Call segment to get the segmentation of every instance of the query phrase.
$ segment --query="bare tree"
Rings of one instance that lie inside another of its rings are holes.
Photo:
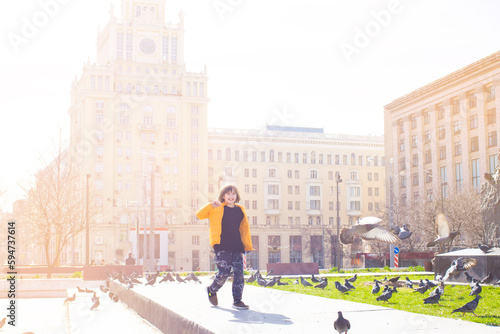
[[[63,150],[59,142],[56,156],[53,161],[37,173],[32,187],[24,189],[26,193],[26,204],[24,210],[24,219],[29,228],[35,243],[43,248],[48,269],[47,275],[50,279],[53,269],[60,264],[61,254],[65,246],[85,228],[86,218],[86,193],[83,184],[77,175],[68,150]]]

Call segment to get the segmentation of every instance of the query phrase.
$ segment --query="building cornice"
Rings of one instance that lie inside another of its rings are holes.
[[[384,106],[385,110],[392,110],[400,108],[400,107],[413,101],[435,93],[436,92],[467,78],[476,76],[485,71],[491,70],[491,67],[500,66],[500,51],[471,64],[444,77],[434,81],[403,96]]]

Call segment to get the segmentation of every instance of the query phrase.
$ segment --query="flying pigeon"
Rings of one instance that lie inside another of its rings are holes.
[[[462,316],[463,315],[466,313],[472,313],[476,316],[477,316],[474,312],[478,305],[480,297],[481,298],[483,298],[479,295],[475,295],[477,296],[471,301],[467,303],[463,306],[452,311],[451,313],[460,312],[462,312]]]
[[[75,301],[76,297],[76,296],[75,292],[72,297],[69,297],[64,300],[64,304],[66,304],[66,303]]]
[[[345,286],[340,283],[341,282],[336,281],[335,280],[335,285],[336,289],[342,293],[348,292],[350,290]]]
[[[488,253],[491,249],[493,247],[491,247],[487,245],[478,244],[478,248],[484,253]]]
[[[320,283],[314,286],[315,288],[319,288],[323,289],[327,286],[328,282],[326,276]]]
[[[493,278],[493,276],[492,272],[489,272],[488,275],[481,280],[480,283],[485,284],[487,284],[491,282]]]
[[[347,334],[348,331],[351,327],[349,320],[345,319],[343,316],[341,311],[338,311],[338,316],[337,320],[334,321],[334,329],[338,331],[338,333],[342,333]]]
[[[443,276],[443,281],[445,281],[450,278],[450,277],[458,274],[463,271],[465,271],[471,268],[477,264],[477,260],[473,258],[470,258],[460,257],[453,261],[452,262],[450,267],[446,272],[444,278]]]
[[[479,284],[479,282],[477,282],[471,289],[469,296],[478,295],[481,293],[482,289],[482,288]]]
[[[437,293],[426,298],[424,298],[424,304],[438,304],[439,306],[439,302],[441,295],[438,291]]]
[[[443,245],[449,242],[452,242],[456,235],[461,233],[458,231],[451,231],[450,226],[446,217],[442,212],[437,214],[435,221],[435,225],[437,237],[435,240],[428,243],[426,247],[433,247],[437,245]]]
[[[400,240],[398,236],[389,230],[379,225],[382,220],[376,217],[365,217],[358,220],[357,224],[349,229],[345,228],[341,231],[340,236],[340,241],[344,244],[352,244],[354,241],[354,237],[358,236],[365,240],[373,240],[386,243],[398,243]]]
[[[303,286],[308,287],[313,285],[310,283],[301,276],[300,277],[300,281]]]
[[[357,274],[355,274],[355,275],[347,279],[349,282],[354,283],[357,279]]]
[[[409,238],[412,234],[414,232],[409,231],[408,226],[407,228],[406,224],[403,224],[403,226],[401,229],[399,226],[395,225],[390,229],[402,240]]]

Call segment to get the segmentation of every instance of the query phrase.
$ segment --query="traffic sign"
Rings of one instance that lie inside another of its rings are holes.
[[[399,252],[399,248],[398,247],[394,247],[394,254],[398,254]]]

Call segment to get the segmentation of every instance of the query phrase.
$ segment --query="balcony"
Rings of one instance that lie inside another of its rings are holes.
[[[158,125],[150,124],[139,124],[138,126],[138,130],[141,131],[148,131],[155,132],[159,131],[159,127]]]

